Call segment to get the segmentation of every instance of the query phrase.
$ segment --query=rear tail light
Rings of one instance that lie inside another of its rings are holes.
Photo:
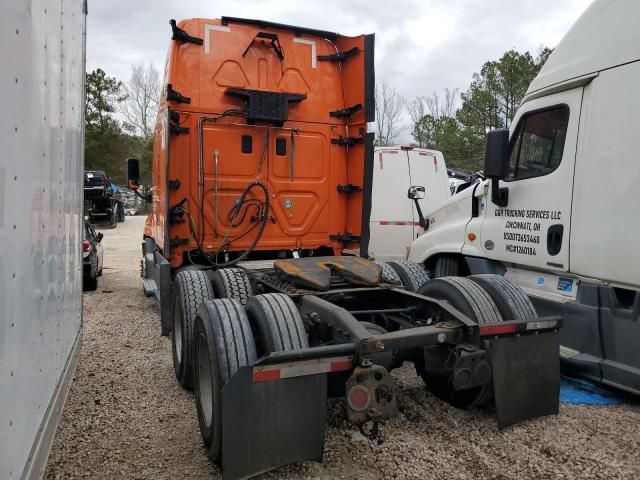
[[[361,412],[367,409],[371,402],[371,398],[370,393],[368,389],[361,385],[355,385],[347,392],[347,400],[350,408],[357,412]]]
[[[516,331],[516,324],[497,325],[493,324],[495,325],[480,326],[479,329],[480,336],[487,336],[504,334],[515,333]]]
[[[83,251],[85,252],[90,251],[91,247],[90,242],[86,240],[83,240],[82,245]]]

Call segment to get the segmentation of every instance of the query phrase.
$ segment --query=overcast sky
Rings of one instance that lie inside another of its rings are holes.
[[[478,71],[485,61],[495,59],[511,48],[536,54],[542,46],[554,47],[573,23],[592,0],[406,0],[384,2],[373,0],[225,0],[88,0],[87,69],[102,68],[109,75],[125,80],[129,77],[131,64],[153,62],[158,70],[162,71],[171,33],[169,20],[197,17],[216,18],[224,15],[259,19],[332,31],[348,35],[376,33],[376,81],[387,80],[406,98],[458,87],[463,91],[468,87],[473,73]]]

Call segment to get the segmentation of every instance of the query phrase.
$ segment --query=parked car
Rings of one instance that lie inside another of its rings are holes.
[[[125,215],[130,216],[134,216],[138,214],[138,209],[134,207],[125,207],[124,212]]]
[[[88,221],[84,220],[84,230],[82,246],[83,250],[83,290],[88,291],[96,291],[98,283],[98,277],[102,275],[103,265],[103,249],[101,242],[103,235],[102,233],[97,233]]]

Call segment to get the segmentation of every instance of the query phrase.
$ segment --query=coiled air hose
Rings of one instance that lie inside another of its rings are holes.
[[[235,226],[233,221],[237,218],[246,202],[246,197],[253,188],[261,188],[265,196],[264,206],[261,217],[259,220],[258,230],[254,239],[247,249],[241,255],[230,261],[222,263],[213,262],[209,256],[210,263],[217,269],[230,267],[247,258],[255,248],[263,233],[269,217],[270,206],[269,193],[268,188],[262,183],[257,180],[248,185],[242,193],[239,200],[230,212],[229,218],[231,226]],[[225,246],[247,234],[253,227],[246,232],[234,239],[224,241],[222,245],[219,247],[218,252]]]

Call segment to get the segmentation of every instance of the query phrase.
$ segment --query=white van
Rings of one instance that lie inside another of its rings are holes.
[[[637,248],[640,237],[640,138],[638,122],[640,115],[640,31],[637,24],[640,17],[640,3],[633,0],[597,0],[589,7],[562,40],[530,86],[509,130],[489,133],[485,166],[486,180],[456,195],[429,216],[429,230],[412,244],[408,259],[423,263],[434,276],[498,272],[520,286],[530,295],[539,315],[562,314],[565,322],[560,334],[565,368],[594,380],[640,395],[640,255]]]
[[[404,147],[377,147],[374,154],[374,168],[372,192],[372,206],[370,220],[369,256],[381,261],[406,258],[408,248],[412,241],[424,231],[420,224],[420,211],[426,216],[437,206],[450,197],[447,171],[443,155],[438,151],[402,146]],[[409,187],[424,193],[424,198],[413,201],[407,198]]]

